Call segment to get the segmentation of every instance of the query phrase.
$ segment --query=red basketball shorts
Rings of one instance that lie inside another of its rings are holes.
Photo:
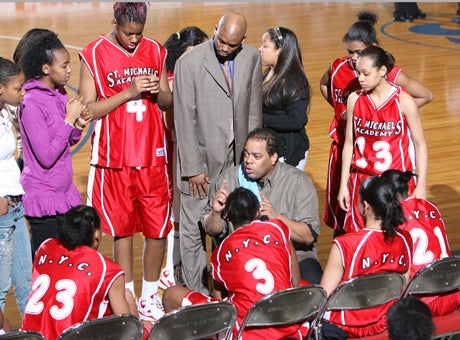
[[[133,235],[140,231],[146,238],[163,238],[167,236],[172,227],[170,220],[170,204],[167,170],[166,166],[161,166],[146,168],[123,167],[122,169],[116,169],[91,166],[88,182],[87,204],[94,207],[98,212],[101,219],[102,231],[107,234],[120,237]]]

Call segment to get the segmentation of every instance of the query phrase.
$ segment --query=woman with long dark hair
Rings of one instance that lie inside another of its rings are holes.
[[[262,60],[262,65],[267,67],[263,75],[262,93],[263,97],[263,126],[274,130],[280,138],[281,145],[280,160],[298,168],[303,171],[307,160],[309,145],[309,140],[305,128],[308,121],[308,114],[310,103],[310,86],[302,64],[301,50],[296,35],[292,30],[282,27],[273,27],[262,35],[262,44],[259,48]]]

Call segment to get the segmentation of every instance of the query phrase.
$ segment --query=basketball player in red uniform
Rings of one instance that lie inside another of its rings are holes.
[[[55,339],[67,328],[77,323],[113,314],[128,314],[137,315],[137,306],[133,298],[128,302],[129,294],[125,294],[124,275],[120,266],[97,251],[102,235],[99,216],[93,208],[81,205],[70,209],[64,216],[63,222],[57,226],[57,239],[47,239],[36,252],[33,267],[31,291],[22,322],[21,330],[37,330],[48,339]]]
[[[333,140],[330,150],[324,215],[323,219],[328,226],[340,232],[343,228],[346,212],[340,208],[337,199],[340,186],[341,170],[341,160],[346,128],[346,107],[349,94],[361,88],[358,79],[359,74],[356,68],[356,61],[361,52],[368,46],[378,45],[377,36],[374,26],[377,21],[377,17],[373,12],[363,11],[358,14],[359,20],[352,25],[344,36],[343,41],[346,45],[348,56],[342,57],[333,61],[330,67],[324,74],[320,82],[320,89],[323,96],[334,109],[335,114],[330,127],[329,134]],[[416,80],[410,77],[395,65],[387,75],[387,80],[405,89],[414,99],[419,108],[433,100],[433,95],[429,89]]]
[[[372,46],[363,50],[357,60],[357,69],[359,73],[359,80],[362,90],[349,94],[347,105],[347,121],[345,143],[343,147],[341,181],[338,199],[341,208],[347,211],[344,227],[345,232],[357,231],[363,227],[363,221],[358,210],[358,191],[360,183],[370,175],[379,175],[390,168],[395,169],[417,171],[418,177],[416,188],[414,182],[410,183],[410,188],[414,196],[420,198],[426,198],[427,147],[420,116],[414,99],[406,92],[386,79],[386,75],[392,68],[394,64],[394,58],[378,46]]]
[[[222,214],[238,228],[226,238],[213,252],[211,258],[212,271],[214,279],[228,294],[227,299],[235,305],[238,311],[237,324],[234,331],[235,335],[247,311],[255,302],[264,296],[279,290],[299,285],[300,274],[294,248],[290,242],[290,230],[281,220],[268,220],[264,221],[256,220],[259,216],[259,203],[257,197],[247,189],[240,187],[229,194]],[[163,301],[166,311],[170,311],[186,305],[202,303],[215,299],[201,293],[184,287],[175,286],[166,290],[163,296]],[[299,339],[306,335],[308,329],[301,325],[296,324],[283,327],[248,329],[243,332],[243,339],[282,339],[286,338]]]
[[[414,174],[411,172],[402,172],[398,170],[387,170],[381,176],[390,179],[393,183],[396,192],[399,196],[402,207],[407,221],[400,228],[409,232],[413,243],[413,249],[411,269],[411,277],[421,269],[436,260],[451,256],[451,251],[449,245],[445,226],[440,212],[436,206],[431,202],[427,200],[413,197],[409,197],[409,192],[408,183],[412,178]],[[457,291],[439,296],[431,296],[421,297],[421,300],[426,303],[429,307],[433,316],[445,315],[454,311],[460,304],[460,291]]]
[[[372,176],[363,181],[359,191],[359,210],[365,222],[365,227],[359,231],[345,234],[334,239],[326,267],[320,284],[330,294],[338,285],[347,280],[359,276],[387,272],[397,272],[409,277],[412,251],[410,237],[398,231],[397,227],[405,221],[403,212],[390,180],[377,176]],[[334,325],[346,331],[350,337],[360,337],[377,334],[384,331],[386,327],[385,313],[394,301],[390,302],[384,305],[376,307],[358,310],[332,311],[328,320]]]
[[[172,102],[172,96],[168,83],[164,65],[167,52],[161,44],[142,35],[146,19],[147,3],[119,2],[114,4],[114,16],[111,33],[99,37],[80,52],[81,68],[79,93],[84,97],[90,111],[90,118],[94,120],[95,127],[92,139],[91,165],[88,183],[88,204],[95,207],[101,216],[103,232],[114,236],[114,259],[124,270],[128,287],[134,294],[133,273],[133,235],[140,231],[144,235],[142,295],[139,300],[139,312],[142,319],[154,322],[164,314],[158,292],[159,277],[165,251],[166,238],[171,229],[164,125],[160,110],[167,110]]]

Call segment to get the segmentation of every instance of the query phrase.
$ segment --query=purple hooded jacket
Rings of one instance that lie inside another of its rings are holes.
[[[81,139],[82,132],[64,122],[68,96],[63,86],[54,90],[35,79],[26,82],[24,86],[26,93],[20,109],[19,119],[21,135],[23,143],[24,167],[20,180],[25,192],[23,199],[26,216],[36,217],[51,216],[67,212],[71,207],[81,204],[81,196],[73,181],[73,173],[70,147]]]

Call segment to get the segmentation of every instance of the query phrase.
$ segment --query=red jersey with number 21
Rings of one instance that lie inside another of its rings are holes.
[[[436,260],[447,257],[451,255],[445,226],[439,210],[434,204],[427,200],[413,197],[410,197],[400,202],[407,221],[399,228],[409,232],[413,242],[413,252],[411,270],[411,277],[419,270],[428,264]]]

